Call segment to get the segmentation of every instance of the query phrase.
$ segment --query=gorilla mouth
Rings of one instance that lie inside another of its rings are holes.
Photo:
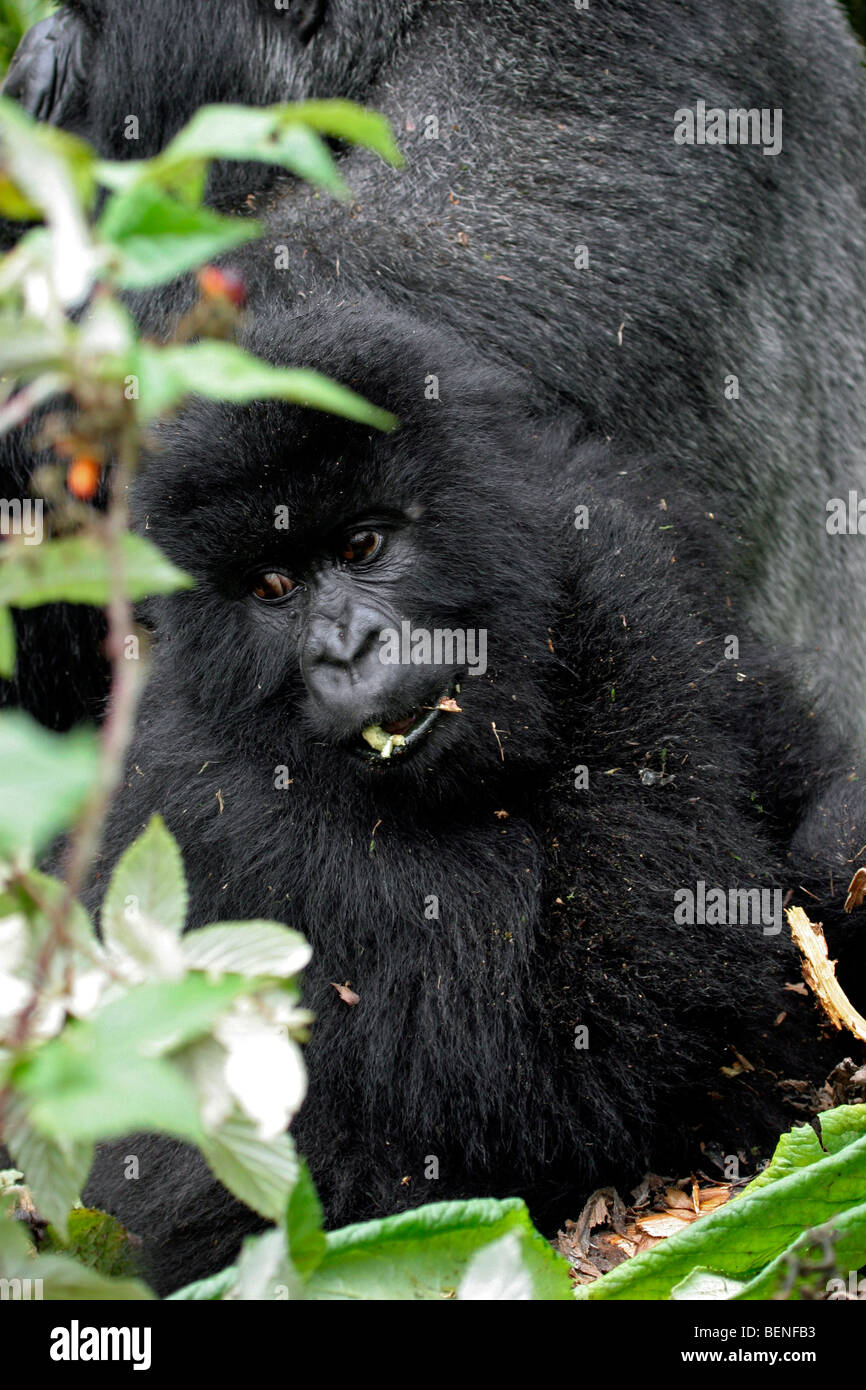
[[[393,720],[370,724],[361,730],[359,751],[367,758],[376,762],[390,761],[413,750],[422,743],[441,715],[443,702],[451,697],[452,691],[445,691],[433,706],[422,706],[411,712]]]

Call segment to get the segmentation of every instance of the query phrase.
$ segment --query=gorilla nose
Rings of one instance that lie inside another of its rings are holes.
[[[360,713],[381,699],[392,683],[390,667],[383,662],[380,635],[383,623],[380,616],[361,612],[357,609],[338,620],[319,617],[311,623],[302,659],[302,671],[307,688],[316,701],[333,713],[343,716],[352,713],[354,723]]]

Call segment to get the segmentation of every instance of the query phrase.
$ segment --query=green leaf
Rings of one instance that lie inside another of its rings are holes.
[[[380,112],[367,109],[345,99],[303,101],[282,109],[323,135],[366,147],[378,154],[387,162],[397,166],[405,162],[396,144],[390,123]]]
[[[140,1281],[124,1279],[111,1279],[67,1256],[59,1254],[48,1254],[40,1257],[26,1266],[26,1274],[43,1280],[43,1297],[45,1301],[151,1301],[156,1296]]]
[[[89,1141],[145,1130],[160,1130],[196,1142],[200,1133],[195,1092],[175,1067],[161,1058],[146,1058],[119,1044],[111,1049],[91,1022],[68,1024],[60,1036],[40,1048],[26,1065],[18,1065],[15,1076],[16,1086],[31,1099],[32,1124],[50,1138]]]
[[[38,221],[41,217],[40,209],[33,201],[25,197],[11,179],[6,174],[0,174],[0,215],[9,220],[27,222]]]
[[[729,1300],[745,1287],[741,1281],[729,1279],[702,1266],[691,1271],[685,1280],[673,1287],[670,1298],[674,1301],[724,1301]]]
[[[27,113],[10,99],[0,96],[0,158],[6,174],[23,199],[41,209],[50,230],[51,253],[50,276],[56,294],[64,306],[73,307],[84,299],[100,266],[101,253],[94,243],[84,212],[92,205],[96,191],[96,162],[94,153],[83,141],[61,129],[33,121]]]
[[[234,1114],[222,1124],[216,1134],[207,1136],[199,1141],[200,1150],[215,1176],[241,1201],[271,1221],[278,1222],[284,1218],[290,1194],[298,1179],[299,1171],[298,1160],[292,1139],[287,1133],[270,1140],[260,1140],[253,1124],[240,1114]]]
[[[213,980],[202,974],[191,974],[180,980],[141,984],[106,1005],[88,1024],[95,1032],[102,1047],[115,1052],[120,1050],[146,1057],[160,1056],[174,1051],[209,1034],[216,1019],[230,1009],[235,999],[249,988],[247,980],[240,976],[226,976]]]
[[[237,1278],[237,1266],[232,1265],[207,1278],[196,1281],[167,1296],[167,1301],[220,1301],[234,1289]]]
[[[110,1003],[97,1015],[83,1023],[68,1023],[62,1034],[16,1065],[14,1083],[32,1102],[31,1121],[44,1135],[96,1140],[141,1129],[159,1130],[198,1142],[201,1137],[196,1090],[165,1055],[209,1034],[214,1022],[248,986],[243,977],[227,977],[215,982],[202,975],[191,975],[181,981],[138,986]]]
[[[269,1301],[303,1298],[303,1286],[289,1259],[284,1231],[276,1228],[244,1241],[236,1269],[236,1279],[231,1298],[246,1301]]]
[[[315,371],[274,367],[231,344],[215,340],[190,345],[159,347],[145,342],[140,345],[135,370],[140,382],[140,408],[143,417],[149,419],[160,416],[186,396],[191,395],[240,403],[266,399],[280,399],[299,405],[330,412],[385,431],[395,428],[397,422],[392,415],[370,404],[358,395]]]
[[[764,1301],[775,1297],[782,1290],[791,1269],[791,1262],[795,1260],[800,1273],[799,1278],[807,1277],[808,1264],[811,1258],[817,1259],[821,1252],[821,1245],[807,1233],[795,1241],[754,1279],[738,1290],[734,1296],[736,1301]],[[833,1217],[830,1223],[834,1234],[832,1246],[835,1266],[840,1271],[859,1270],[866,1261],[866,1204],[861,1204]],[[826,1269],[815,1272],[826,1285],[828,1277]]]
[[[306,1297],[325,1300],[357,1299],[390,1301],[454,1297],[475,1252],[513,1230],[521,1237],[521,1252],[532,1279],[535,1300],[550,1301],[571,1300],[571,1283],[567,1264],[532,1227],[525,1204],[516,1198],[499,1201],[490,1199],[434,1204],[377,1221],[351,1226],[326,1234],[326,1254],[307,1282]]]
[[[7,607],[0,607],[0,677],[11,679],[14,675],[16,663],[16,636],[14,624],[11,613]]]
[[[72,1142],[65,1138],[51,1139],[37,1132],[30,1122],[27,1105],[21,1096],[13,1093],[4,1113],[4,1140],[15,1163],[23,1172],[35,1204],[41,1215],[54,1226],[65,1240],[69,1211],[79,1199],[92,1163],[93,1143]]]
[[[251,921],[235,923],[218,923],[187,933],[181,943],[188,967],[216,974],[230,973],[251,976],[263,975],[289,979],[305,967],[311,956],[311,949],[301,934],[278,923],[267,921]]]
[[[291,103],[261,109],[226,104],[206,106],[200,109],[188,124],[152,162],[148,175],[158,179],[179,166],[216,159],[243,160],[277,165],[339,197],[347,196],[347,189],[326,143],[308,126],[299,122]]]
[[[224,217],[206,208],[190,208],[153,185],[140,184],[109,199],[100,224],[100,232],[118,251],[117,283],[123,289],[142,289],[171,281],[191,269],[259,236],[262,228],[250,219]]]
[[[286,1219],[286,1231],[289,1252],[293,1266],[302,1277],[307,1277],[322,1262],[326,1249],[326,1239],[323,1229],[323,1214],[320,1201],[305,1161],[301,1157],[297,1180],[290,1194]]]
[[[53,1227],[49,1226],[42,1239],[40,1249],[42,1253],[69,1254],[86,1266],[107,1277],[114,1278],[134,1277],[139,1273],[140,1259],[139,1249],[121,1223],[106,1213],[78,1206],[68,1214],[68,1236],[61,1241]]]
[[[162,928],[176,937],[180,937],[186,918],[188,895],[182,857],[176,841],[159,815],[152,817],[144,831],[122,855],[112,875],[101,909],[101,924],[106,945],[127,953],[144,962],[151,962],[154,953],[149,944],[149,935]]]
[[[866,1232],[859,1211],[866,1185],[866,1137],[856,1138],[863,1130],[866,1117],[852,1114],[866,1107],[842,1107],[848,1113],[830,1112],[821,1118],[831,1152],[825,1155],[815,1140],[814,1150],[804,1130],[785,1136],[777,1150],[779,1176],[764,1183],[757,1180],[736,1200],[702,1218],[660,1245],[620,1265],[587,1288],[586,1299],[669,1299],[674,1289],[701,1267],[726,1278],[748,1283],[796,1242],[807,1229],[830,1222],[837,1226],[841,1222],[848,1233],[844,1247],[849,1269],[866,1262]],[[738,1297],[745,1298],[755,1296],[744,1290]],[[812,1150],[814,1159],[809,1163],[807,1151]]]
[[[838,1107],[819,1116],[821,1131],[821,1142],[812,1126],[808,1124],[796,1127],[780,1138],[770,1163],[734,1200],[742,1200],[776,1181],[789,1175],[799,1169],[820,1161],[826,1152],[836,1153],[858,1139],[866,1136],[866,1105],[859,1104]]]
[[[20,711],[0,714],[0,855],[9,855],[22,848],[36,854],[73,823],[97,778],[97,743],[93,732],[82,729],[63,735],[52,734]]]
[[[101,606],[109,602],[117,583],[102,539],[96,535],[82,534],[47,541],[37,547],[15,547],[11,553],[0,557],[0,605],[27,608],[58,602]],[[129,599],[136,601],[149,595],[164,594],[192,587],[193,580],[181,571],[147,538],[127,533],[121,541],[124,586]]]

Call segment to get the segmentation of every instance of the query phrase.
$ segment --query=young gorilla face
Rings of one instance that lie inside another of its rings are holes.
[[[295,320],[280,334],[271,323],[258,328],[252,347],[276,360],[314,365],[392,410],[401,423],[390,436],[302,408],[270,403],[241,408],[198,403],[165,431],[137,491],[136,514],[150,537],[197,580],[194,590],[154,605],[159,639],[186,691],[195,688],[203,717],[219,734],[302,758],[323,760],[335,776],[386,777],[388,786],[432,778],[445,790],[485,773],[500,776],[507,743],[509,770],[539,759],[543,752],[544,703],[538,669],[551,667],[546,618],[556,591],[555,532],[542,443],[516,415],[512,390],[468,361],[462,345],[420,332],[397,316]],[[428,385],[432,374],[439,379],[438,399]]]

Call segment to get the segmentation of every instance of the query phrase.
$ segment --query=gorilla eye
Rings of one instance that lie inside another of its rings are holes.
[[[339,552],[340,558],[351,564],[356,564],[370,559],[380,550],[383,543],[383,538],[381,534],[371,530],[357,532],[349,537],[343,544]]]
[[[296,588],[295,582],[282,572],[274,571],[268,571],[254,578],[252,590],[255,597],[262,601],[269,602],[275,602],[285,597]]]

